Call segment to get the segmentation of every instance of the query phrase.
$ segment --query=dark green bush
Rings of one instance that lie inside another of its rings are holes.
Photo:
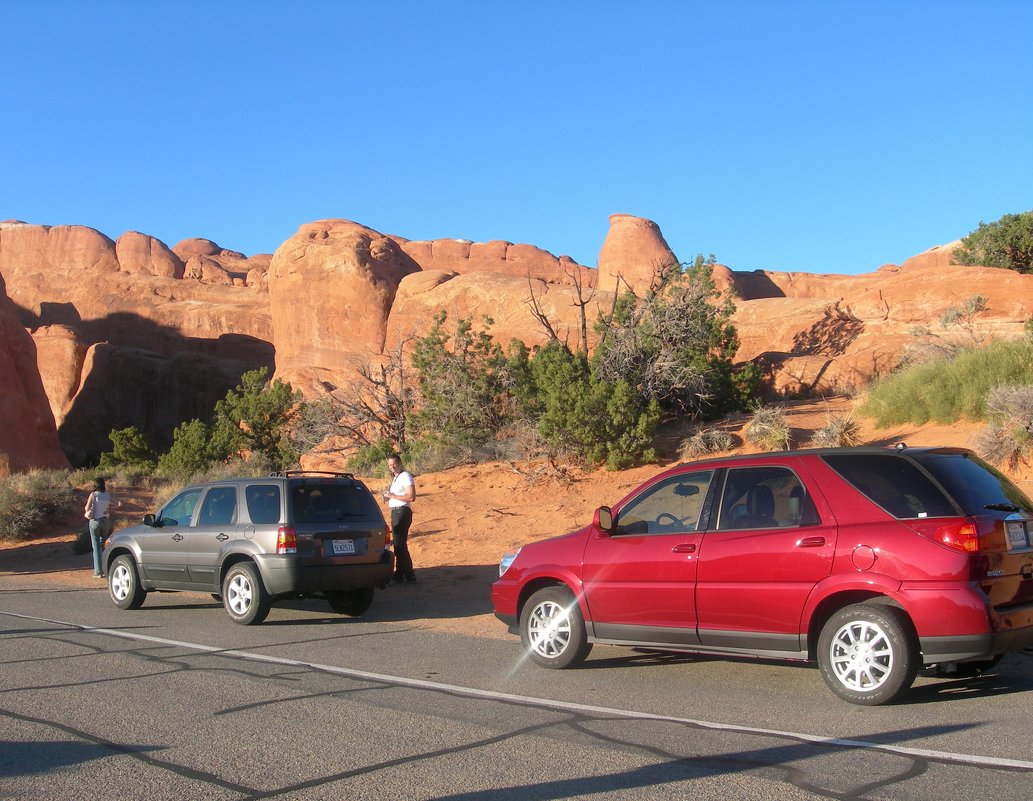
[[[1033,272],[1033,210],[1018,214],[1006,214],[995,222],[988,224],[981,222],[976,230],[962,240],[962,245],[954,250],[952,263],[964,265],[980,265],[1014,270],[1023,273]]]

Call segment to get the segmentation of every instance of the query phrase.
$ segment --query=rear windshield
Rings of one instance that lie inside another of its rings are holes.
[[[954,516],[959,513],[951,502],[922,471],[908,460],[891,453],[883,454],[830,454],[822,457],[827,464],[855,488],[896,518],[903,519]]]
[[[369,490],[362,483],[350,481],[314,481],[294,484],[291,488],[291,495],[295,523],[325,523],[350,519],[382,519],[382,515],[376,502]]]
[[[1024,493],[1007,478],[992,467],[972,454],[928,452],[914,455],[915,460],[919,463],[942,484],[961,506],[964,512],[969,515],[999,512],[1002,517],[1020,511],[1033,516],[1033,505]]]

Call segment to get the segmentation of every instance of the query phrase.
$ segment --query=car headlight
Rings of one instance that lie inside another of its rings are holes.
[[[517,557],[520,551],[519,548],[516,552],[504,554],[500,560],[499,569],[499,577],[503,576]]]

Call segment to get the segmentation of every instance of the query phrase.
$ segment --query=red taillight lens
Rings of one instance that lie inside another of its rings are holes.
[[[385,547],[386,547],[392,544],[392,531],[390,527],[391,526],[387,526],[385,530]]]
[[[297,554],[297,538],[295,530],[293,527],[280,526],[277,535],[277,543],[276,552],[281,555],[288,554]]]
[[[965,553],[978,553],[980,549],[980,538],[977,526],[972,520],[965,518],[956,519],[920,521],[909,521],[918,533],[931,540],[954,550]]]

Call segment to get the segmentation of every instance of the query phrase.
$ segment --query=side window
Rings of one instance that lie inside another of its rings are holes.
[[[245,499],[249,517],[251,522],[257,525],[278,523],[280,519],[281,496],[279,485],[250,485],[245,488]]]
[[[183,491],[166,504],[161,511],[159,517],[162,524],[166,526],[174,525],[189,526],[191,521],[194,509],[202,492],[202,488],[194,488]]]
[[[822,457],[827,464],[856,489],[897,519],[950,516],[958,514],[953,505],[945,496],[919,468],[906,459],[890,453],[884,454],[833,454]]]
[[[209,490],[202,505],[198,518],[198,525],[226,525],[231,524],[235,521],[236,513],[236,486],[228,487],[214,487]]]
[[[805,526],[817,524],[819,520],[813,502],[801,481],[792,470],[782,467],[764,467],[732,469],[728,471],[721,502],[718,528],[722,530]]]
[[[701,471],[673,476],[650,488],[623,507],[619,512],[614,531],[616,535],[664,534],[697,530],[704,501],[713,476],[713,471]]]

